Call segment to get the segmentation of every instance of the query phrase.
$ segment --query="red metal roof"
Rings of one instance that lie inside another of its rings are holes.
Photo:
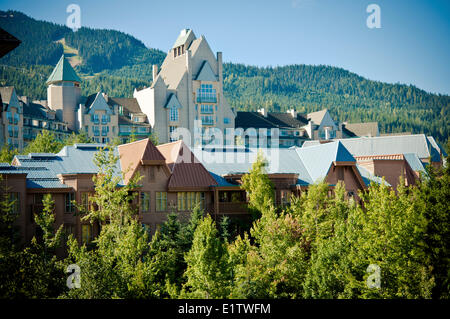
[[[170,188],[201,187],[207,187],[213,185],[217,185],[216,181],[200,162],[196,158],[185,143],[181,141],[156,146],[166,159],[166,163],[172,171],[168,186]]]

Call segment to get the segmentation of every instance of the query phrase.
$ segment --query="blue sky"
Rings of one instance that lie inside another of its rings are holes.
[[[64,24],[68,15],[65,8],[73,2],[81,7],[81,24],[88,27],[114,29],[126,32],[141,40],[148,46],[168,51],[182,28],[192,28],[197,36],[204,34],[213,50],[223,52],[223,60],[259,66],[296,64],[331,65],[341,67],[370,79],[393,83],[412,84],[433,93],[450,94],[450,1],[446,0],[273,0],[227,0],[223,1],[209,0],[157,0],[140,1],[136,0],[117,1],[113,0],[56,0],[40,1],[18,0],[0,0],[0,10],[12,9],[20,11],[34,18]],[[366,11],[367,6],[373,3],[381,7],[381,29],[369,29],[365,23],[369,15]]]

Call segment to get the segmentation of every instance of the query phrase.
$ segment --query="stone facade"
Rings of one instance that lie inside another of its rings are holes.
[[[139,91],[135,90],[134,95],[162,144],[178,138],[170,135],[177,128],[187,128],[191,135],[191,144],[199,144],[200,140],[193,141],[195,123],[199,123],[197,133],[200,134],[204,128],[216,128],[223,132],[225,128],[234,128],[235,115],[225,98],[223,92],[223,78],[222,53],[218,52],[215,57],[203,35],[197,39],[192,30],[185,28],[180,34],[173,47],[169,50],[168,54],[161,67],[160,71],[154,65],[153,74],[153,83],[150,87]]]

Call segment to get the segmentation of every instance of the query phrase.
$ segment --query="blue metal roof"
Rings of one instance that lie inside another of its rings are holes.
[[[330,167],[333,162],[357,162],[354,158],[342,144],[339,141],[330,143],[313,146],[306,148],[300,148],[296,147],[295,149],[300,159],[303,163],[310,176],[313,183],[324,178],[328,173]]]
[[[342,139],[336,140],[341,142],[348,150],[352,155],[357,156],[386,155],[410,153],[415,153],[421,159],[432,157],[432,161],[439,161],[440,157],[439,152],[432,146],[432,142],[423,134],[416,134],[414,135],[382,136],[378,137],[366,137]],[[310,147],[319,144],[319,141],[307,141],[301,146],[304,148]]]
[[[20,155],[14,156],[19,165],[15,167],[14,172],[22,172],[27,174],[27,188],[67,188],[67,185],[60,183],[58,176],[60,174],[93,174],[97,173],[98,169],[93,160],[95,154],[99,149],[107,146],[102,144],[76,144],[72,146],[65,146],[58,154],[38,153],[31,153],[27,155]],[[121,172],[120,161],[118,161],[115,176],[121,176]],[[0,173],[11,173],[4,167],[0,167]],[[118,156],[118,152],[116,148],[113,153]]]
[[[220,148],[213,152],[196,148],[192,150],[196,157],[206,168],[210,172],[218,176],[222,176],[232,174],[244,174],[249,172],[253,163],[256,159],[258,152],[262,153],[268,164],[266,170],[268,174],[298,174],[298,178],[297,185],[306,186],[326,177],[329,169],[334,161],[341,162],[357,162],[353,157],[340,142],[335,142],[307,148],[263,148],[259,149],[253,148],[247,148],[245,152],[236,152],[232,149]]]
[[[363,167],[357,164],[356,166],[366,186],[371,186],[369,185],[373,182],[378,184],[382,184],[383,183],[383,179],[375,175],[374,175]],[[384,184],[388,186],[392,186],[386,181],[384,181]]]
[[[409,165],[414,171],[425,172],[425,169],[423,164],[420,160],[416,154],[412,153],[405,153],[404,156]]]

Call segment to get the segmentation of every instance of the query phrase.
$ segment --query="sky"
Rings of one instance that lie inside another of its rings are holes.
[[[191,28],[197,36],[204,35],[214,52],[222,51],[224,62],[230,62],[261,66],[279,66],[293,64],[328,65],[340,67],[370,79],[391,83],[411,84],[432,93],[450,94],[450,0],[444,0],[232,0],[183,0],[120,0],[49,0],[45,1],[13,0],[0,0],[0,10],[10,9],[20,11],[36,19],[65,24],[69,13],[65,11],[69,4],[78,4],[81,10],[81,25],[86,27],[119,30],[135,36],[149,47],[161,49],[166,52],[170,49],[182,29]],[[372,12],[365,12],[370,3],[380,7],[381,28],[368,28],[367,21]]]

